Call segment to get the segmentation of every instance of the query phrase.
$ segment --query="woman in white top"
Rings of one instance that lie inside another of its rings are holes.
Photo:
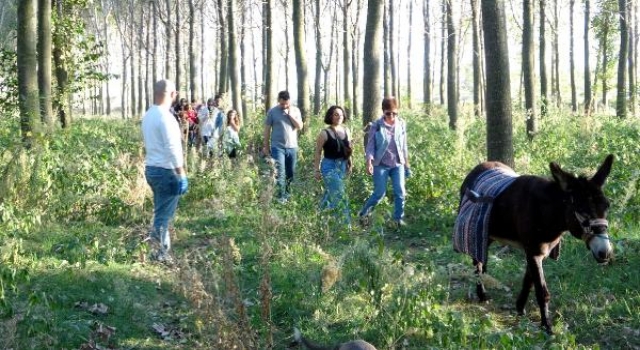
[[[233,109],[228,111],[227,115],[226,128],[224,140],[224,147],[225,151],[230,158],[236,158],[238,154],[239,149],[241,145],[239,137],[240,123],[240,119],[238,114],[236,110]]]

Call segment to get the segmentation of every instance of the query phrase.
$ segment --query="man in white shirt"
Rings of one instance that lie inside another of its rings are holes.
[[[176,97],[177,93],[174,83],[168,80],[159,80],[154,85],[154,104],[147,111],[142,120],[142,129],[145,151],[145,177],[153,192],[154,212],[153,228],[150,237],[152,247],[151,258],[158,261],[171,263],[172,259],[169,253],[171,245],[168,227],[174,216],[180,196],[186,193],[189,185],[184,167],[181,132],[178,124],[170,111],[171,104]]]

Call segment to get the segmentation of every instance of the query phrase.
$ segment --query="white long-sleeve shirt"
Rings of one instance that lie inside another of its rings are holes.
[[[148,109],[143,118],[141,127],[143,136],[146,154],[145,161],[146,166],[153,166],[168,169],[182,168],[184,164],[181,133],[178,123],[168,109],[164,109],[157,105],[154,105]]]

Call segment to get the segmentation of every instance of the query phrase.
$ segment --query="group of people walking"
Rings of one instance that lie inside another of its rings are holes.
[[[219,108],[220,96],[208,100],[206,106],[194,108],[183,102],[172,104],[178,94],[175,85],[169,80],[160,80],[154,84],[154,105],[148,109],[142,120],[142,131],[145,149],[145,175],[153,193],[154,212],[153,227],[150,234],[151,258],[158,261],[171,262],[170,248],[171,244],[168,227],[175,214],[179,198],[188,191],[188,182],[184,164],[183,147],[194,147],[200,140],[208,152],[213,152],[221,136],[224,114]],[[392,220],[399,226],[404,226],[405,180],[410,174],[406,128],[405,122],[398,116],[398,101],[393,96],[382,100],[382,116],[368,126],[368,136],[365,149],[366,172],[373,177],[374,190],[358,213],[359,220],[365,224],[374,208],[384,197],[388,180],[391,179],[394,195],[394,210]],[[345,109],[339,106],[332,106],[325,112],[324,123],[328,126],[320,131],[316,139],[314,157],[314,174],[316,179],[324,182],[324,192],[319,208],[333,210],[342,216],[344,223],[351,228],[351,217],[344,179],[351,173],[353,165],[351,157],[354,145],[349,131],[343,124],[348,118]],[[278,95],[278,103],[266,113],[264,121],[263,146],[262,151],[265,157],[273,158],[276,169],[276,183],[275,201],[284,204],[291,198],[291,184],[294,179],[298,152],[298,133],[303,127],[302,117],[299,109],[291,104],[289,91],[281,91]],[[225,151],[229,157],[236,157],[239,144],[240,120],[236,111],[232,109],[226,114]],[[185,137],[180,126],[188,122],[188,132]],[[176,114],[179,122],[175,122]]]
[[[405,181],[411,174],[408,154],[406,124],[398,115],[398,100],[394,97],[389,97],[382,100],[382,116],[368,126],[368,135],[365,150],[366,172],[373,177],[374,190],[358,214],[360,221],[366,223],[376,205],[381,201],[385,194],[388,180],[391,179],[394,195],[394,210],[392,219],[396,225],[404,227]],[[316,139],[314,158],[314,174],[316,179],[324,181],[324,192],[319,208],[341,211],[345,225],[351,226],[351,216],[345,186],[345,179],[351,172],[353,167],[351,156],[354,145],[348,129],[343,126],[348,117],[344,108],[333,105],[325,112],[324,121],[328,126],[320,131]],[[269,110],[265,119],[263,153],[274,159],[276,166],[276,197],[278,202],[285,203],[290,199],[290,185],[294,177],[297,160],[297,135],[303,124],[299,109],[290,104],[290,97],[288,91],[281,91],[278,95],[278,104]]]

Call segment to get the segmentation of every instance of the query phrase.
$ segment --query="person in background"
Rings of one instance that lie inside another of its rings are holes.
[[[227,116],[226,127],[224,138],[224,148],[226,153],[230,159],[235,159],[238,155],[239,149],[241,145],[239,137],[240,123],[240,119],[236,110],[232,109],[227,112]]]
[[[387,180],[391,179],[394,195],[394,206],[393,219],[398,227],[405,226],[404,216],[405,196],[405,179],[411,175],[407,143],[406,124],[398,115],[398,100],[394,97],[383,98],[382,105],[383,115],[371,125],[368,135],[368,139],[365,151],[367,173],[373,176],[374,191],[367,200],[359,213],[361,223],[366,222],[366,218],[370,215],[373,209],[381,200],[386,192]]]
[[[278,98],[278,104],[270,109],[267,113],[264,124],[263,141],[263,153],[265,157],[271,157],[275,161],[276,169],[276,174],[277,200],[282,204],[286,203],[290,197],[290,185],[294,178],[295,170],[297,161],[298,139],[298,131],[303,128],[303,124],[300,110],[296,107],[291,105],[289,91],[279,91]]]
[[[186,117],[188,124],[188,147],[192,147],[196,143],[198,123],[199,122],[198,118],[197,113],[193,108],[191,104],[186,106],[186,112],[185,110]]]
[[[151,259],[163,262],[171,263],[173,260],[170,254],[171,244],[169,230],[169,225],[175,214],[180,196],[184,195],[188,189],[188,180],[184,165],[180,128],[170,111],[171,104],[177,95],[174,83],[168,80],[159,80],[153,85],[154,104],[148,109],[143,118],[141,126],[145,151],[145,177],[153,193],[154,212],[153,227],[149,238],[151,245]]]
[[[351,221],[348,199],[346,195],[344,180],[347,174],[351,173],[352,168],[351,157],[351,139],[348,129],[343,126],[343,122],[348,118],[343,107],[333,105],[325,112],[324,123],[330,126],[320,131],[316,139],[316,143],[314,157],[314,168],[316,180],[324,180],[324,193],[320,205],[320,209],[341,209],[344,216],[344,223],[349,226]]]

